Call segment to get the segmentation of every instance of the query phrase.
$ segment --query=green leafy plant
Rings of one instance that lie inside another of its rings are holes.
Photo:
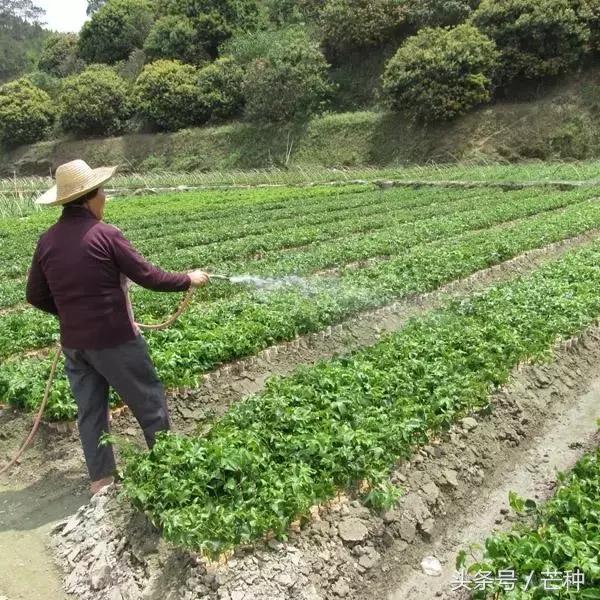
[[[44,138],[50,131],[54,123],[56,115],[55,106],[50,97],[46,92],[36,86],[27,79],[21,79],[6,84],[0,87],[0,141],[7,146],[13,146],[35,142]]]
[[[64,80],[60,97],[59,116],[60,124],[65,131],[80,135],[112,135],[122,132],[126,128],[128,121],[133,116],[134,106],[131,99],[131,86],[111,68],[103,65],[93,65],[81,73],[70,77]]]
[[[499,55],[493,42],[470,25],[461,25],[453,29],[431,28],[422,29],[416,36],[409,38],[387,64],[383,78],[383,87],[394,109],[407,112],[422,121],[434,121],[451,119],[463,114],[474,106],[491,100],[492,82]]]

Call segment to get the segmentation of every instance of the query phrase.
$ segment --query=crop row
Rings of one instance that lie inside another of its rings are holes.
[[[229,220],[216,224],[210,228],[197,230],[188,226],[182,231],[170,231],[160,238],[161,251],[175,250],[228,241],[245,244],[253,240],[258,243],[258,249],[266,250],[273,245],[271,239],[281,247],[344,236],[344,225],[365,220],[366,225],[372,220],[374,230],[388,222],[409,222],[480,207],[485,196],[481,194],[464,194],[450,196],[446,195],[440,203],[428,195],[417,196],[414,202],[403,194],[384,192],[369,194],[363,194],[360,199],[368,202],[349,206],[345,203],[326,211],[312,212],[304,215],[294,214],[283,219],[272,220],[262,215],[260,220],[251,223],[247,217],[240,218],[238,223]],[[139,242],[134,232],[131,237],[142,252],[154,252],[157,246],[155,237]],[[286,233],[290,240],[284,243],[276,237]],[[260,247],[260,240],[264,240],[264,247]],[[339,228],[336,233],[336,224]]]
[[[166,268],[177,270],[195,266],[233,274],[248,273],[270,277],[293,274],[306,276],[325,269],[385,256],[393,256],[416,244],[455,235],[468,230],[486,227],[497,222],[514,219],[539,212],[581,202],[593,196],[592,192],[561,194],[546,197],[542,192],[532,195],[528,192],[492,195],[482,207],[471,208],[482,203],[478,197],[452,202],[455,214],[445,215],[446,207],[441,206],[442,215],[431,217],[424,207],[415,221],[405,223],[400,219],[394,220],[392,210],[389,214],[389,224],[384,228],[364,234],[347,235],[338,239],[310,243],[298,248],[265,248],[266,241],[258,239],[246,246],[242,243],[223,244],[202,248],[188,248],[173,252],[159,252],[152,255],[153,259]],[[136,307],[160,317],[172,311],[174,307],[172,300],[142,292],[136,295]],[[212,289],[201,291],[197,299],[206,300],[232,296],[237,290],[220,286],[215,293]]]
[[[483,558],[468,565],[467,585],[474,587],[469,577],[476,577],[477,572],[488,575],[488,586],[475,592],[474,598],[579,598],[591,600],[600,598],[600,448],[581,459],[571,472],[559,474],[559,486],[553,498],[539,506],[532,500],[526,501],[511,494],[511,504],[517,513],[525,517],[508,532],[495,534],[486,539]],[[458,562],[463,568],[468,564],[464,551]],[[504,580],[499,576],[505,572]]]
[[[254,238],[236,238],[235,227],[227,221],[214,235],[219,236],[222,230],[232,228],[233,241],[228,241],[230,235],[225,233],[225,239],[218,243],[179,250],[165,250],[165,244],[161,242],[148,244],[146,248],[138,244],[135,236],[132,241],[151,260],[160,264],[165,268],[185,270],[203,264],[204,268],[211,268],[222,270],[225,258],[238,257],[236,265],[242,272],[260,251],[261,258],[284,249],[294,243],[307,246],[318,239],[343,235],[343,231],[366,232],[387,226],[389,228],[407,221],[430,218],[437,211],[474,209],[480,202],[479,196],[460,200],[448,200],[449,210],[444,206],[423,207],[422,202],[416,206],[404,197],[390,194],[383,205],[379,202],[374,205],[377,210],[373,216],[369,217],[373,205],[358,214],[341,215],[337,222],[326,228],[311,227],[312,237],[308,228],[297,227],[293,222],[290,227],[269,236],[258,236]],[[0,285],[0,310],[22,303],[25,281],[23,277],[5,279]],[[7,262],[3,270],[17,275],[29,268],[33,247],[21,246],[19,258]],[[574,197],[563,200],[567,202],[575,202],[579,199]],[[205,242],[213,235],[209,231],[205,236]],[[416,210],[420,206],[424,212],[423,216]],[[166,311],[171,310],[171,305],[167,303]],[[394,208],[400,203],[404,208]],[[306,248],[303,252],[310,252],[311,248]],[[490,204],[501,201],[493,199]],[[377,215],[380,210],[384,213]]]
[[[138,231],[141,237],[154,235],[164,227],[184,227],[204,224],[210,226],[215,222],[236,219],[238,215],[257,220],[260,213],[273,214],[274,218],[293,210],[300,214],[305,206],[318,211],[322,205],[328,206],[332,203],[343,205],[344,198],[348,198],[350,203],[357,202],[362,193],[373,192],[371,188],[364,186],[343,188],[315,188],[307,191],[305,196],[301,190],[263,190],[219,192],[210,194],[200,193],[121,199],[107,204],[107,216],[126,232]],[[24,219],[0,219],[0,261],[5,265],[5,260],[18,258],[22,253],[24,247],[34,245],[41,233],[56,221],[60,214],[60,209],[47,209]]]
[[[347,269],[336,279],[316,277],[309,288],[285,288],[263,295],[244,290],[232,297],[193,305],[177,324],[167,331],[149,333],[151,352],[162,379],[168,386],[195,385],[200,374],[224,362],[251,355],[278,341],[294,339],[297,335],[320,330],[358,312],[380,306],[400,297],[433,289],[446,282],[501,262],[522,252],[589,231],[600,227],[600,204],[589,202],[459,236],[409,248],[401,255],[359,270]],[[48,369],[47,361],[33,358],[16,357],[0,365],[0,400],[33,409],[39,401]],[[53,391],[49,416],[59,419],[73,417],[74,408],[67,385],[57,385]]]
[[[198,223],[194,216],[198,211],[189,207],[187,214],[179,214],[180,222],[169,224],[167,214],[151,218],[144,216],[142,204],[123,201],[111,204],[107,210],[107,220],[116,223],[140,250],[148,253],[149,258],[154,259],[157,251],[162,248],[163,242],[173,236],[199,235],[198,243],[215,242],[220,238],[227,241],[227,231],[231,232],[231,238],[251,235],[253,230],[258,233],[266,231],[292,229],[299,223],[307,225],[320,223],[328,218],[337,216],[342,221],[352,218],[354,209],[374,210],[400,206],[408,210],[444,202],[450,202],[479,195],[472,191],[468,193],[456,192],[447,195],[415,193],[407,194],[402,191],[393,190],[386,192],[375,192],[319,198],[319,204],[313,208],[295,205],[291,206],[274,201],[267,206],[270,219],[265,219],[265,213],[251,212],[249,208],[239,209],[225,215],[216,215],[214,210],[204,216],[206,221]],[[44,218],[28,235],[21,231],[21,222],[13,220],[14,231],[4,239],[0,249],[0,275],[7,277],[22,277],[29,266],[29,260],[39,236],[50,223]],[[8,280],[8,285],[19,284],[18,280]],[[134,221],[130,226],[123,223],[128,219]],[[154,239],[157,243],[146,242],[150,238]],[[347,217],[344,212],[347,207],[350,213]],[[283,206],[277,209],[272,208],[275,204]],[[201,206],[201,197],[197,201]],[[178,205],[171,203],[172,208]],[[31,227],[29,220],[26,224]]]
[[[234,257],[237,250],[247,255],[260,250],[277,249],[295,245],[306,244],[319,239],[327,239],[343,236],[345,231],[377,229],[391,220],[407,221],[426,218],[437,213],[452,212],[455,205],[457,211],[475,207],[481,203],[479,195],[471,194],[471,198],[446,200],[445,204],[422,207],[427,215],[420,215],[418,209],[423,206],[423,198],[417,203],[406,201],[404,194],[380,192],[371,196],[371,202],[346,209],[343,202],[336,203],[334,210],[303,215],[296,214],[283,220],[267,221],[264,214],[260,220],[243,214],[229,220],[214,222],[199,229],[190,222],[173,230],[161,223],[155,223],[153,230],[158,234],[148,239],[138,239],[140,230],[134,229],[126,233],[140,251],[151,258],[155,257],[159,248],[161,253],[170,254],[180,248],[193,247],[201,261],[204,254],[213,254],[218,247],[228,248]],[[30,264],[30,257],[18,243],[13,252],[15,256],[0,269],[0,275],[13,276],[23,275]],[[432,204],[432,199],[425,195],[428,204]],[[363,194],[360,200],[367,200],[367,194]],[[28,248],[30,254],[34,251]]]
[[[394,210],[376,220],[382,228],[367,235],[361,232],[338,240],[314,244],[294,252],[277,247],[260,260],[249,261],[245,254],[256,252],[257,247],[268,248],[268,241],[257,239],[256,246],[246,240],[202,247],[194,250],[194,254],[205,254],[195,266],[203,265],[209,268],[224,268],[233,273],[250,271],[259,275],[309,274],[328,267],[380,256],[396,256],[416,245],[533,214],[551,211],[566,205],[578,206],[591,194],[578,192],[573,194],[558,194],[547,197],[541,194],[531,197],[518,194],[490,201],[485,207],[406,223],[401,221],[383,228],[387,221],[394,221]],[[32,309],[23,309],[0,318],[0,358],[31,349],[43,347],[51,343],[56,331],[55,319]],[[165,267],[180,270],[193,264],[190,249],[184,251],[165,253],[160,261]],[[153,315],[163,306],[164,295],[146,295],[147,300],[136,295],[137,314],[145,321],[149,305],[154,305]],[[348,230],[374,227],[374,220],[358,218],[350,221]],[[222,287],[226,294],[212,301],[233,300],[236,291]],[[278,246],[287,239],[284,234],[275,236],[273,243]],[[470,208],[470,201],[459,201],[460,208]],[[204,302],[199,309],[207,311]],[[319,236],[318,228],[312,235]],[[341,224],[338,229],[345,229]]]
[[[430,190],[426,192],[411,190],[374,191],[370,186],[349,186],[342,188],[312,188],[308,190],[252,190],[172,195],[119,200],[108,205],[107,212],[108,219],[118,224],[121,229],[135,241],[161,239],[183,231],[211,230],[227,222],[233,230],[238,224],[250,231],[252,226],[257,227],[256,233],[263,231],[262,227],[275,227],[278,221],[297,219],[320,222],[327,213],[342,211],[346,208],[358,208],[394,201],[406,208],[482,194],[478,191],[442,190]],[[0,256],[3,266],[8,265],[5,261],[17,259],[23,254],[23,249],[34,244],[41,232],[55,221],[59,214],[53,210],[47,210],[26,220],[12,219],[0,221]],[[2,271],[3,276],[11,273]]]
[[[129,449],[124,475],[125,491],[134,504],[149,515],[170,542],[215,556],[237,545],[252,542],[270,532],[283,537],[292,521],[309,515],[310,507],[330,500],[340,489],[360,489],[366,483],[365,501],[376,507],[391,506],[398,496],[387,480],[393,465],[466,413],[489,405],[491,391],[506,382],[511,370],[523,361],[545,358],[557,340],[579,333],[600,314],[600,242],[550,263],[529,276],[496,287],[412,322],[376,345],[343,358],[300,369],[291,377],[270,379],[264,392],[238,403],[201,438],[164,434],[150,453]]]

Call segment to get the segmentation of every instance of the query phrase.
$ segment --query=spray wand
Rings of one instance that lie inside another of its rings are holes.
[[[214,280],[226,281],[227,282],[232,283],[231,278],[231,277],[226,275],[220,274],[209,274],[209,279]]]

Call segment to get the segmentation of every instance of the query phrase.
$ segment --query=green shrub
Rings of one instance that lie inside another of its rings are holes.
[[[600,53],[600,0],[574,0],[576,9],[579,17],[581,19],[586,23],[590,30],[589,49],[591,52]]]
[[[153,24],[153,14],[149,0],[108,0],[84,25],[81,31],[79,42],[79,54],[88,63],[105,63],[112,64],[121,60],[126,60],[134,49],[143,47],[144,42]]]
[[[249,120],[274,122],[298,120],[303,120],[322,109],[332,90],[331,86],[327,81],[328,64],[318,46],[305,35],[297,32],[293,35],[279,40],[270,47],[267,54],[250,62],[247,67],[244,78],[244,94],[246,101],[246,115]]]
[[[135,87],[135,92],[141,116],[153,127],[158,130],[174,131],[179,129],[204,123],[210,116],[208,108],[203,99],[198,83],[198,71],[194,66],[184,64],[178,61],[159,60],[146,66],[137,81]]]
[[[144,46],[145,53],[151,61],[162,59],[172,59],[195,64],[201,64],[207,62],[210,58],[202,43],[193,21],[189,18],[177,15],[168,15],[158,20],[150,32]]]
[[[323,4],[322,0],[266,0],[265,5],[269,21],[278,26],[301,23],[309,21],[316,21]]]
[[[133,112],[130,86],[110,67],[103,65],[92,65],[80,74],[65,79],[61,95],[60,116],[60,122],[64,130],[78,135],[114,135],[123,131]]]
[[[472,23],[495,42],[502,53],[499,82],[505,83],[516,78],[528,78],[533,79],[548,76],[554,76],[567,71],[580,60],[586,48],[590,34],[588,25],[580,19],[570,0],[482,0],[481,4],[472,17]]]
[[[212,116],[218,119],[225,119],[240,114],[243,108],[244,102],[242,87],[244,74],[242,69],[232,58],[224,57],[217,60],[210,65],[200,70],[198,81],[200,93]]]
[[[358,48],[368,46],[377,45],[389,39],[401,29],[405,22],[406,16],[406,9],[403,0],[327,0],[320,13],[323,41],[326,48],[334,52],[342,52],[350,48]]]
[[[75,73],[83,68],[82,62],[78,55],[78,35],[69,33],[52,33],[46,39],[37,65],[40,70],[56,77],[64,77]]]
[[[254,29],[258,23],[258,7],[255,0],[162,0],[156,4],[160,16],[173,15],[188,18],[195,32],[194,43],[213,57],[216,57],[219,45],[229,38],[237,31]]]
[[[56,100],[59,96],[62,88],[62,78],[51,75],[44,71],[37,70],[26,74],[23,79],[25,79],[32,83],[33,85],[49,94],[52,99],[56,102]]]
[[[407,0],[406,7],[408,12],[407,16],[407,20],[418,28],[426,27],[445,26],[453,26],[461,23],[467,20],[474,10],[479,4],[481,0]]]
[[[36,87],[28,80],[24,78],[6,84],[0,87],[0,139],[6,146],[14,146],[36,142],[44,138],[49,132],[54,122],[56,113],[54,103],[46,92]]]
[[[394,109],[407,111],[420,120],[429,121],[450,119],[462,114],[474,106],[490,100],[493,72],[497,66],[498,54],[493,42],[469,24],[463,24],[453,29],[437,28],[424,28],[416,35],[408,39],[386,66],[383,81],[384,89]]]

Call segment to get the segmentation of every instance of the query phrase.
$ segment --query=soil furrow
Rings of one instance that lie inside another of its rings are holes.
[[[400,600],[443,596],[444,578],[437,583],[417,578],[414,573],[425,553],[431,553],[431,543],[445,539],[444,532],[455,532],[441,549],[447,572],[452,568],[449,557],[473,532],[461,530],[462,518],[473,518],[472,527],[485,526],[490,518],[479,513],[501,516],[500,509],[506,505],[505,493],[513,485],[523,492],[532,491],[541,499],[547,496],[554,479],[552,466],[569,467],[586,451],[600,442],[594,422],[599,413],[600,381],[600,328],[597,323],[580,336],[556,346],[552,363],[541,365],[522,365],[514,370],[510,382],[491,397],[492,411],[482,411],[464,419],[395,468],[391,480],[406,491],[397,507],[378,515],[342,493],[327,506],[315,507],[312,520],[301,528],[293,528],[287,542],[270,542],[238,550],[230,560],[216,564],[167,546],[156,531],[126,503],[119,502],[114,490],[108,490],[59,527],[54,538],[58,558],[66,568],[68,589],[83,600],[100,597],[90,584],[89,568],[101,562],[110,568],[110,577],[101,583],[107,599],[116,589],[167,600],[194,598],[256,600],[336,600],[341,597]],[[97,535],[107,550],[101,561],[86,555],[84,534]],[[495,503],[485,506],[473,500],[487,496]],[[507,465],[515,466],[517,475],[506,478]],[[399,589],[405,572],[412,587]],[[537,473],[530,483],[527,472]]]

